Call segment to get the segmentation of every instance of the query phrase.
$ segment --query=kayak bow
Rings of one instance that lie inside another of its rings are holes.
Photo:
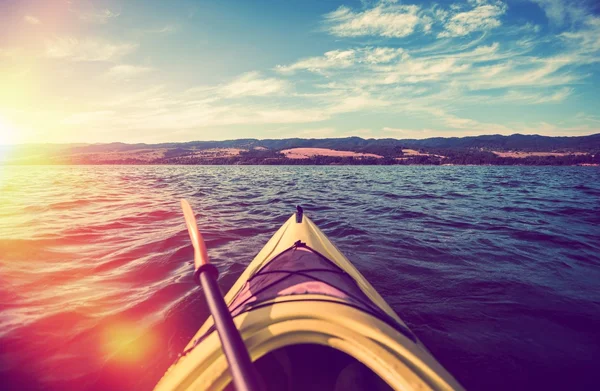
[[[353,265],[300,209],[274,235],[249,265],[224,298],[258,373],[260,386],[264,389],[333,389],[462,390],[460,384],[437,362],[405,324]],[[231,374],[211,317],[194,336],[179,359],[171,367],[156,386],[155,390],[220,390],[230,387]]]

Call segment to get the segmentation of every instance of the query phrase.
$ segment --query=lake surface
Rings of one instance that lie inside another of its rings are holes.
[[[192,283],[192,251],[178,201],[185,196],[194,207],[211,256],[221,271],[220,287],[228,289],[257,252],[299,204],[365,276],[436,357],[468,390],[540,389],[597,389],[600,360],[600,169],[596,167],[462,167],[402,166],[380,167],[102,166],[0,167],[0,389],[119,389],[150,390],[208,316],[201,291]]]

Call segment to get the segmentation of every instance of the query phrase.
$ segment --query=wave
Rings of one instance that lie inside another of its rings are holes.
[[[202,290],[192,282],[192,251],[178,203],[184,195],[196,208],[198,222],[210,252],[221,272],[219,284],[225,292],[269,238],[300,205],[369,280],[441,362],[470,389],[502,389],[505,374],[522,367],[535,380],[552,370],[579,386],[584,380],[563,369],[563,362],[578,362],[599,352],[594,340],[600,321],[598,282],[600,278],[600,171],[581,168],[503,167],[446,167],[437,170],[420,167],[212,167],[192,166],[116,167],[106,166],[65,169],[58,167],[30,168],[28,184],[9,172],[2,191],[11,201],[0,205],[0,317],[3,363],[15,363],[0,368],[0,375],[16,388],[61,389],[68,386],[89,389],[121,388],[149,390],[208,316]],[[148,355],[143,366],[128,366],[100,348],[105,329],[123,323],[135,325],[132,340],[141,340],[152,333],[161,349]],[[471,362],[484,370],[473,375]],[[22,365],[32,359],[29,370]]]

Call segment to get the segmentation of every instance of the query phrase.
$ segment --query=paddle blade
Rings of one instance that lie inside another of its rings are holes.
[[[198,229],[194,213],[189,203],[184,199],[181,200],[181,205],[191,241],[194,248],[194,255],[195,267],[196,269],[205,264],[209,263],[208,255],[205,243]]]

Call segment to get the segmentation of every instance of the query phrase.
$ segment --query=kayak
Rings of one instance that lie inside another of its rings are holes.
[[[314,223],[299,208],[273,236],[256,256],[226,295],[225,302],[245,345],[258,376],[261,389],[268,390],[462,390],[461,386],[435,359],[373,287]],[[210,316],[156,386],[154,390],[214,390],[233,389],[231,373],[212,319]]]

